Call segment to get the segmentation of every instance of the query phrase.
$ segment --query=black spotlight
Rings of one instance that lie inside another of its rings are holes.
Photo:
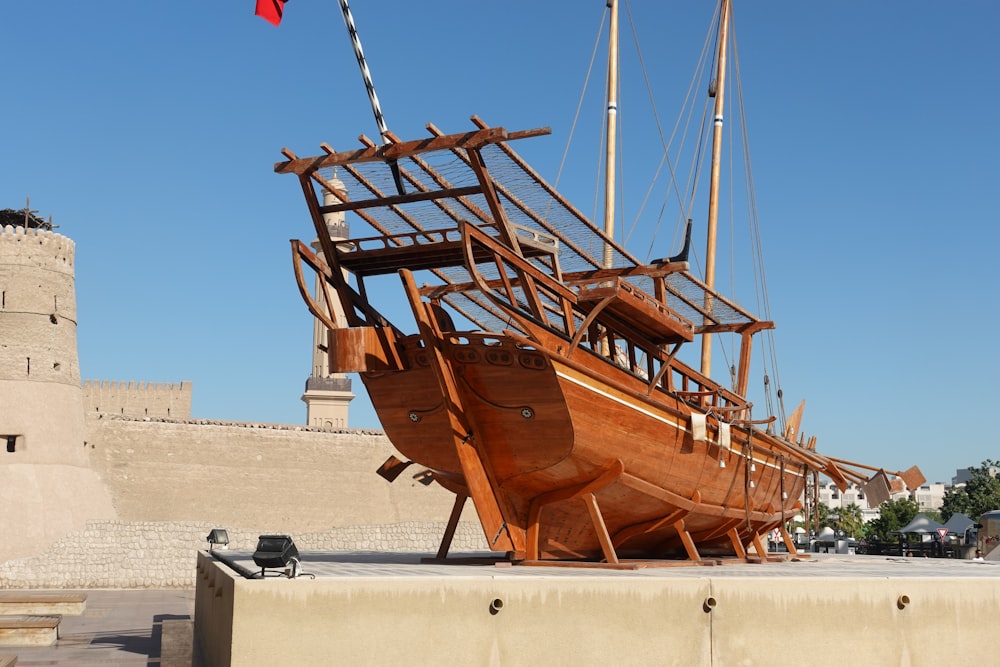
[[[206,539],[208,540],[210,552],[212,550],[217,546],[227,546],[229,542],[228,534],[226,530],[216,528],[211,530]]]
[[[299,553],[290,536],[286,535],[261,535],[252,559],[257,566],[261,567],[261,576],[264,576],[264,571],[269,568],[274,569],[287,568],[291,562],[292,567],[289,576],[294,578],[299,560]]]

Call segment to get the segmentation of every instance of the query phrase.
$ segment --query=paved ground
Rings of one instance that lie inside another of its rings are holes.
[[[87,607],[83,616],[64,616],[60,625],[59,639],[55,646],[26,648],[0,647],[0,654],[17,654],[17,667],[46,666],[88,667],[129,666],[186,667],[192,664],[190,623],[194,613],[194,589],[188,590],[92,590],[78,591],[87,595]]]

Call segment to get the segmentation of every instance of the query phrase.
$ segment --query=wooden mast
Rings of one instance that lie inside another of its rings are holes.
[[[720,18],[713,130],[713,143],[711,167],[709,205],[707,227],[707,241],[705,283],[710,288],[714,288],[716,255],[719,197],[719,191],[725,86],[729,18],[730,14],[730,0],[722,0]],[[710,377],[711,369],[712,335],[707,333],[702,336],[701,373]],[[713,304],[710,296],[706,296],[705,308],[711,313]]]
[[[607,88],[607,133],[606,144],[604,230],[607,237],[613,240],[615,232],[615,211],[616,165],[617,101],[619,60],[618,51],[618,0],[607,0],[607,6],[610,11],[610,23]],[[603,268],[613,268],[613,252],[611,244],[605,244],[603,259]]]

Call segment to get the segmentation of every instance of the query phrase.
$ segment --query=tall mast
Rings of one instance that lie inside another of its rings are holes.
[[[608,57],[607,98],[607,131],[605,165],[605,191],[604,230],[607,237],[613,240],[615,233],[615,211],[617,110],[618,76],[619,69],[618,38],[619,27],[618,22],[618,0],[607,0],[607,6],[610,11],[610,27]],[[611,268],[613,263],[613,253],[611,245],[605,245],[603,263],[605,268]]]
[[[730,0],[722,0],[720,18],[713,129],[713,140],[708,217],[705,283],[710,288],[714,288],[715,275],[721,158],[727,51],[730,8]],[[707,377],[711,373],[712,335],[707,333],[702,336],[701,373]],[[706,309],[710,311],[713,304],[709,295],[706,299]]]

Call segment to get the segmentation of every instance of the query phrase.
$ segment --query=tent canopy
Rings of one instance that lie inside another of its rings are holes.
[[[939,528],[944,528],[945,526],[923,514],[917,514],[910,523],[896,531],[891,531],[894,533],[906,534],[907,533],[937,533]]]
[[[961,513],[956,513],[949,518],[944,527],[948,528],[949,533],[954,533],[960,535],[964,535],[966,530],[976,522],[966,515]]]

